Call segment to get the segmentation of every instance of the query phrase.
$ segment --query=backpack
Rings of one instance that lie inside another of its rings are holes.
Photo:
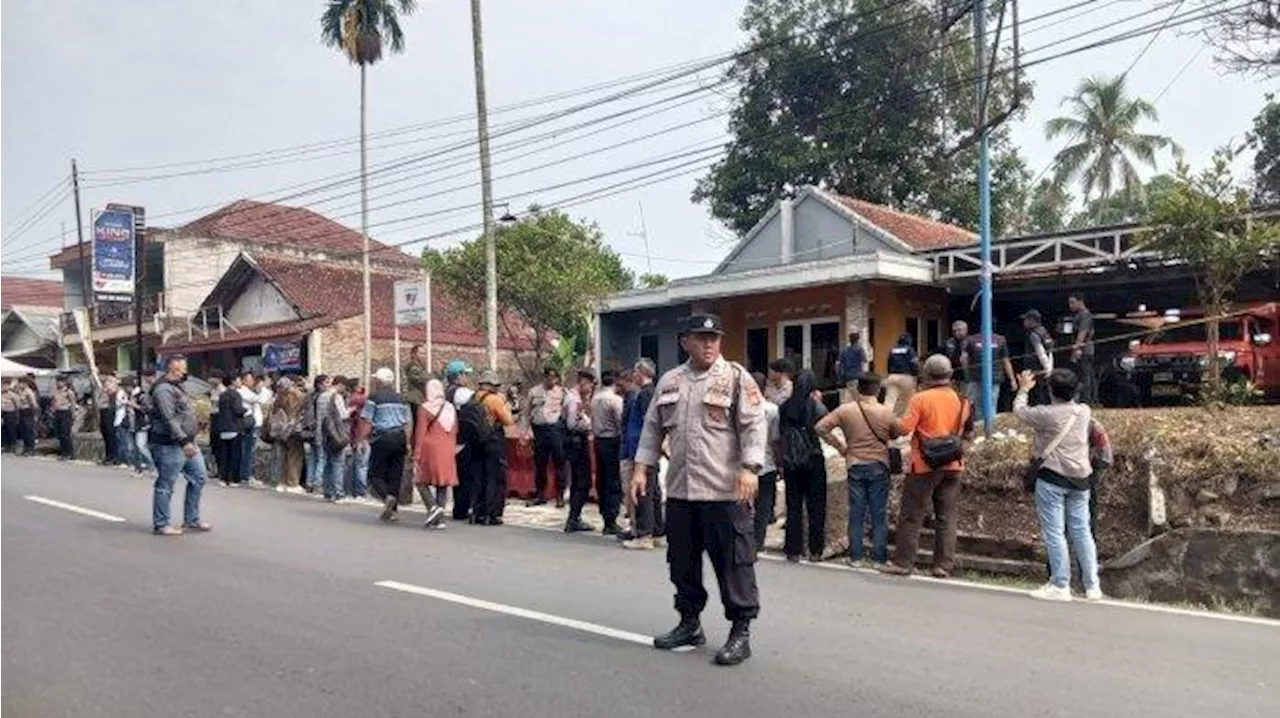
[[[458,443],[477,449],[489,446],[498,437],[488,411],[481,402],[482,396],[478,393],[457,409],[459,427],[458,436]]]
[[[800,470],[809,466],[815,455],[820,455],[821,450],[814,438],[813,432],[806,427],[793,425],[786,428],[782,436],[783,452],[781,463],[784,470]]]
[[[318,403],[321,393],[317,390],[309,393],[306,397],[299,433],[304,440],[309,441],[313,441],[317,435],[318,421]]]
[[[274,443],[287,441],[297,433],[298,429],[297,422],[289,418],[283,408],[275,408],[272,412],[269,420],[264,427],[262,439],[268,443]]]

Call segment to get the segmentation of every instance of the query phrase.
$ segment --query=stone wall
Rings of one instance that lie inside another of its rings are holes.
[[[316,372],[332,375],[359,376],[363,373],[363,347],[364,341],[362,317],[356,316],[341,320],[319,330],[321,351],[320,364]],[[461,346],[438,343],[433,343],[433,360],[437,367],[452,359],[464,359],[478,369],[488,366],[484,346]],[[394,339],[373,338],[373,368],[383,366],[394,367]],[[504,379],[523,378],[523,372],[514,351],[501,349],[498,353],[498,370]],[[532,352],[522,352],[520,359],[536,372],[537,363]],[[401,361],[407,363],[412,342],[401,341]]]
[[[1280,533],[1266,531],[1238,532],[1209,529],[1184,528],[1171,531],[1142,544],[1105,566],[1101,576],[1104,590],[1110,596],[1168,603],[1191,603],[1217,609],[1230,609],[1280,618]]]

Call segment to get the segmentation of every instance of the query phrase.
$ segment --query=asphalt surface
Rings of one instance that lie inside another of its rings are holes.
[[[392,581],[644,635],[665,631],[676,621],[661,554],[621,552],[603,539],[515,527],[489,528],[455,525],[442,532],[425,532],[409,517],[394,527],[379,524],[373,507],[329,505],[289,495],[209,486],[203,516],[216,525],[212,534],[164,538],[149,535],[150,485],[115,470],[5,457],[0,465],[0,538],[3,548],[3,717],[308,716],[522,716],[527,718],[705,716],[1276,716],[1280,711],[1280,627],[1095,605],[1042,603],[1014,594],[763,561],[758,565],[764,613],[753,627],[754,658],[738,668],[713,667],[708,660],[727,632],[707,566],[712,602],[703,618],[711,645],[688,653],[663,653],[627,640],[375,585]],[[33,502],[32,495],[123,517],[117,523]]]

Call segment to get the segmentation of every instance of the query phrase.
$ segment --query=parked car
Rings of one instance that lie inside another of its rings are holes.
[[[1122,361],[1124,369],[1130,372],[1139,391],[1142,404],[1181,403],[1197,393],[1208,364],[1207,325],[1201,312],[1183,312],[1136,345]],[[1278,323],[1280,319],[1280,303],[1273,302],[1256,306],[1219,322],[1219,339],[1218,356],[1225,381],[1249,381],[1271,401],[1280,400],[1280,344],[1276,343]]]

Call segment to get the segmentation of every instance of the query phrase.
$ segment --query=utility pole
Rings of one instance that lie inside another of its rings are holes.
[[[90,270],[86,262],[85,251],[85,242],[83,228],[80,191],[76,159],[71,159],[71,168],[77,231],[78,239],[78,257],[81,275],[82,306],[88,309],[90,305],[90,285],[89,278]]]
[[[991,191],[989,133],[987,125],[987,81],[985,32],[986,28],[986,0],[974,0],[975,71],[977,106],[977,126],[980,132],[978,177],[981,278],[980,282],[982,351],[981,358],[982,403],[985,434],[989,436],[993,427],[995,409],[992,394],[993,372],[993,283],[991,257],[991,218],[990,195]]]
[[[143,293],[145,282],[145,220],[142,208],[134,207],[134,236],[135,244],[134,273],[135,277],[133,305],[134,309],[136,361],[135,372],[138,387],[142,387],[142,376],[145,360],[145,348],[142,327],[143,301]]]
[[[495,371],[497,367],[497,308],[496,241],[494,233],[494,215],[490,161],[489,134],[487,119],[487,103],[485,86],[481,10],[481,0],[471,0],[473,49],[478,141],[480,163],[486,269],[486,327],[487,331],[486,348],[488,368]]]
[[[648,238],[647,229],[642,201],[638,200],[638,205],[640,224],[639,236],[643,240],[647,265],[647,272],[653,274],[652,260]]]
[[[371,326],[372,320],[370,258],[370,244],[368,228],[367,177],[366,107],[367,93],[367,64],[360,62],[360,173],[362,253],[363,295],[363,323],[364,327],[363,348],[363,386],[370,387],[372,367],[372,335]]]

